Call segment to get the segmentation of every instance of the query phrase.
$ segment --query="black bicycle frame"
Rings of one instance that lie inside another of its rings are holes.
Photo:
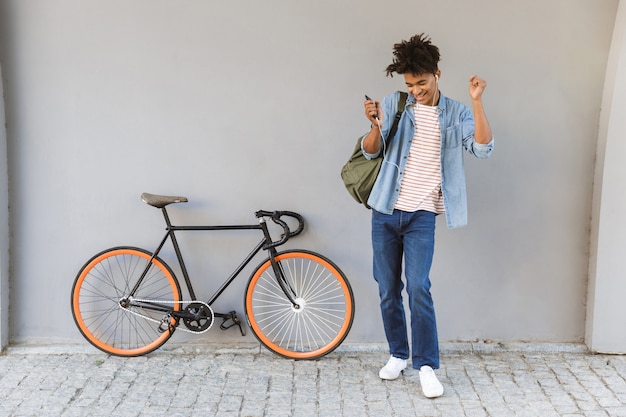
[[[263,233],[263,238],[250,252],[240,264],[206,303],[211,306],[258,253],[263,249],[267,250],[277,281],[279,285],[294,307],[299,308],[294,298],[294,290],[287,284],[283,273],[275,259],[277,252],[275,247],[287,240],[280,240],[279,243],[272,241],[265,219],[259,216],[259,225],[233,225],[211,226],[176,226],[172,225],[165,207],[161,208],[166,224],[166,233],[162,240],[154,252],[148,264],[129,295],[129,297],[133,297],[150,269],[152,262],[158,255],[169,238],[171,240],[176,256],[182,272],[185,283],[192,300],[197,299],[179,246],[175,234],[176,231],[203,231],[238,230],[261,230]],[[154,303],[144,303],[150,305],[155,309],[161,310],[161,306]],[[222,316],[220,313],[215,316]]]

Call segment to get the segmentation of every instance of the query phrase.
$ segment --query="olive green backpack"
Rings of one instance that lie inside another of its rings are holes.
[[[384,156],[381,151],[381,156],[373,159],[367,159],[363,154],[361,147],[363,136],[358,139],[352,155],[341,169],[341,176],[345,186],[349,193],[358,203],[362,204],[368,209],[372,208],[367,203],[370,194],[378,175]],[[404,109],[407,97],[407,92],[400,92],[397,110],[393,124],[387,139],[387,143],[392,139],[396,132],[400,118]]]

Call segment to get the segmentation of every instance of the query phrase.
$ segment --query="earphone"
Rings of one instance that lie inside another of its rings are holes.
[[[435,99],[437,95],[438,87],[438,82],[439,76],[436,74],[434,74],[436,82],[436,90],[433,96],[432,106],[436,105],[435,104]]]

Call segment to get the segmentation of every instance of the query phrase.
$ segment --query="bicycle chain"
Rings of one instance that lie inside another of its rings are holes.
[[[204,302],[195,300],[193,301],[189,301],[185,300],[181,301],[159,300],[149,299],[138,299],[132,298],[128,301],[135,302],[157,303],[170,304],[181,304],[185,303],[189,304],[194,303],[201,304],[207,307],[211,313],[211,323],[207,329],[200,331],[194,331],[184,328],[179,325],[174,329],[194,334],[202,334],[206,332],[211,329],[215,321],[214,313],[212,309],[209,305]],[[163,319],[159,320],[153,318],[131,310],[122,306],[120,302],[119,304],[120,308],[132,314],[143,318],[149,321],[160,324],[158,325],[167,324],[169,327],[169,321],[171,318],[170,314],[165,315]],[[167,317],[167,320],[164,319]]]

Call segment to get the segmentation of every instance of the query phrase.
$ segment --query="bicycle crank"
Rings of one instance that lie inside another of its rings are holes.
[[[129,313],[142,318],[146,320],[157,324],[157,330],[161,333],[177,329],[191,333],[198,334],[207,332],[212,326],[214,322],[214,315],[213,311],[209,305],[201,301],[177,301],[165,300],[143,299],[137,299],[130,297],[121,299],[118,304],[121,309]],[[183,311],[169,311],[159,320],[136,311],[145,308],[148,310],[162,304],[188,304]],[[179,322],[178,320],[182,320],[187,329],[178,326]]]

